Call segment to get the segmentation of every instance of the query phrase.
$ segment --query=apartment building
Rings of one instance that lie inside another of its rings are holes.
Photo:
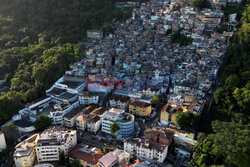
[[[114,94],[112,95],[111,95],[109,103],[110,103],[110,107],[115,108],[122,109],[126,109],[128,105],[130,98],[127,96],[123,96]]]
[[[54,108],[50,113],[50,115],[49,115],[52,119],[53,126],[54,125],[63,125],[64,121],[63,117],[64,117],[65,114],[69,113],[73,109],[79,106],[79,102],[76,102],[72,104],[68,103],[58,103],[53,106]]]
[[[74,128],[75,123],[75,119],[81,114],[83,113],[84,106],[82,105],[78,107],[73,109],[73,110],[66,114],[65,114],[63,118],[64,122],[64,126],[72,128],[73,126]]]
[[[85,92],[81,92],[79,95],[79,100],[80,104],[86,105],[93,104],[98,104],[99,100],[99,93],[95,92],[84,91]]]
[[[16,145],[14,154],[13,155],[13,156],[15,162],[15,166],[18,167],[32,167],[36,161],[36,152],[35,148],[37,144],[39,137],[39,133],[35,134],[23,141]]]
[[[87,121],[86,117],[82,114],[83,115],[79,115],[76,119],[75,121],[76,127],[76,129],[79,130],[85,131],[85,130],[87,126]]]
[[[98,133],[97,132],[101,127],[101,125],[102,121],[100,117],[96,115],[94,115],[90,116],[87,120],[87,130],[90,132]]]
[[[162,163],[165,159],[167,155],[168,150],[168,146],[163,145],[156,143],[155,143],[148,139],[142,139],[136,138],[134,139],[129,141],[125,141],[124,144],[124,150],[129,153],[135,157],[145,159],[152,159],[157,160],[157,161]]]
[[[64,152],[65,156],[68,156],[68,152],[77,145],[77,135],[75,130],[71,131],[66,131],[65,128],[57,126],[53,126],[53,127],[47,129],[42,132],[39,139],[37,143],[36,152],[37,156],[37,160],[40,164],[42,162],[57,161],[59,160],[59,156],[61,152]]]
[[[105,113],[104,119],[102,121],[102,132],[110,134],[112,134],[111,131],[111,126],[116,122],[118,123],[119,129],[116,133],[117,137],[127,137],[134,133],[134,117],[132,114],[126,113],[125,114],[125,110],[112,108],[113,109],[111,109]]]
[[[131,140],[125,141],[124,142],[124,151],[128,152],[129,153],[133,156],[137,158],[156,160],[161,163],[164,161],[167,155],[168,151],[168,146],[172,143],[173,133],[162,131],[164,130],[156,129],[148,129],[145,131],[145,135],[146,139],[142,139],[136,138]]]
[[[174,129],[166,128],[166,132],[167,131],[174,133],[174,136],[175,146],[185,150],[189,151],[189,152],[193,150],[193,148],[197,143],[196,139],[195,141],[194,138],[194,134],[192,133],[187,133],[183,131]]]
[[[159,95],[160,95],[161,91],[160,93],[160,89],[153,89],[150,88],[142,90],[142,94],[147,97],[153,97]]]
[[[152,105],[149,103],[144,102],[142,101],[132,100],[129,105],[129,112],[134,115],[143,116],[147,116],[151,113],[152,109]]]

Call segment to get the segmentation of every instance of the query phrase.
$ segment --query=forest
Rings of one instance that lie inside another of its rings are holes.
[[[220,82],[222,83],[220,87],[218,87],[214,94],[214,103],[210,112],[210,121],[204,132],[200,134],[198,143],[194,149],[193,158],[191,162],[191,166],[196,167],[207,167],[211,166],[230,167],[250,167],[250,158],[249,154],[250,150],[250,108],[250,61],[249,57],[250,41],[249,37],[250,27],[249,13],[250,9],[249,2],[246,2],[245,9],[243,13],[241,19],[242,24],[236,36],[236,40],[232,41],[227,53],[228,58],[226,66],[224,67]]]
[[[12,115],[16,114],[26,104],[44,95],[45,91],[62,75],[69,64],[78,60],[84,56],[82,48],[77,43],[86,40],[86,31],[89,29],[102,29],[105,33],[112,32],[112,21],[117,20],[124,20],[131,16],[132,8],[116,8],[114,4],[115,0],[45,0],[41,1],[29,0],[0,0],[0,80],[4,80],[6,85],[11,89],[6,92],[1,92],[0,99],[0,125],[11,119]]]

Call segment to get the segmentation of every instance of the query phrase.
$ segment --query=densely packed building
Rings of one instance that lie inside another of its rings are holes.
[[[11,121],[18,121],[22,123],[23,116],[33,123],[39,115],[48,115],[52,120],[52,124],[57,126],[50,127],[40,134],[31,137],[17,145],[14,155],[16,166],[31,166],[37,161],[38,163],[54,161],[59,161],[59,156],[61,152],[72,162],[77,159],[82,166],[128,166],[130,159],[137,159],[129,166],[153,166],[164,163],[168,153],[168,149],[171,144],[178,146],[175,150],[176,154],[184,154],[189,156],[192,149],[196,142],[193,134],[188,134],[171,125],[176,125],[175,117],[177,112],[192,112],[197,114],[201,113],[209,95],[212,91],[213,86],[217,81],[218,73],[223,62],[225,52],[228,45],[227,38],[233,32],[225,32],[221,34],[214,32],[215,28],[223,22],[224,14],[218,4],[224,5],[235,1],[213,0],[211,9],[197,10],[190,6],[190,2],[186,0],[151,0],[143,3],[127,2],[116,3],[117,7],[135,7],[132,11],[132,17],[124,21],[113,21],[114,32],[105,35],[101,30],[88,30],[87,35],[90,40],[83,43],[85,58],[70,65],[63,76],[48,89],[45,97],[26,105]],[[101,148],[108,147],[107,143],[123,141],[123,150],[116,149],[110,147],[111,152],[105,154]],[[160,110],[149,101],[153,97],[157,97],[163,95],[164,105]],[[183,36],[190,41],[186,45],[174,42],[172,37],[176,32]],[[116,122],[118,126],[115,132],[111,129]],[[81,144],[77,144],[77,132],[80,137]],[[230,20],[235,21],[236,15],[230,15]],[[67,131],[65,127],[77,130]]]
[[[65,155],[66,156],[68,156],[69,151],[74,148],[77,144],[77,137],[76,132],[75,130],[71,131],[66,131],[64,127],[55,126],[48,129],[47,129],[41,133],[36,146],[36,154],[38,163],[43,162],[58,161],[61,153]]]

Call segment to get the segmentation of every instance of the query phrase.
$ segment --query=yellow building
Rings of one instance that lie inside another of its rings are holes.
[[[140,101],[132,100],[129,105],[129,112],[132,114],[140,116],[148,116],[151,112],[152,108],[151,104]]]
[[[162,125],[167,125],[171,122],[176,124],[175,117],[176,117],[176,113],[177,113],[175,108],[171,107],[171,106],[167,104],[162,108],[160,117],[160,121]]]
[[[15,147],[15,151],[13,155],[16,167],[32,167],[36,160],[36,153],[35,148],[37,144],[37,142],[39,138],[39,134],[37,133],[25,140],[20,143]]]
[[[162,109],[161,111],[160,120],[161,124],[165,125],[169,125],[168,124],[170,120],[170,115],[169,111],[171,107],[169,105],[165,105]]]

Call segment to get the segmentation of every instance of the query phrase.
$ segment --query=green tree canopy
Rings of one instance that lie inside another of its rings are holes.
[[[178,112],[175,119],[176,119],[177,125],[182,129],[189,132],[192,132],[193,128],[197,126],[199,122],[199,116],[196,114],[189,112]]]
[[[13,145],[17,142],[19,131],[18,133],[18,129],[16,125],[12,123],[11,123],[7,125],[2,129],[2,130],[5,136],[5,139],[8,146],[10,144]]]
[[[250,165],[250,159],[248,155],[250,148],[249,144],[250,140],[249,135],[250,137],[250,129],[249,124],[246,126],[240,123],[230,122],[224,122],[216,121],[212,124],[214,133],[209,135],[204,139],[199,141],[197,145],[195,146],[194,151],[193,158],[191,162],[191,166],[208,166],[212,165],[217,166],[223,165],[228,166],[233,166],[246,167]]]
[[[174,32],[171,37],[171,41],[174,43],[178,43],[182,46],[185,46],[191,44],[193,40],[192,39],[192,38],[184,36],[186,35],[181,34],[180,30],[179,30],[175,32]]]
[[[80,166],[80,161],[76,159],[72,161],[70,165],[70,167],[80,167],[81,165]]]
[[[205,8],[209,8],[211,6],[209,2],[210,1],[204,0],[192,0],[191,5],[196,8],[200,9]]]
[[[113,135],[120,129],[120,128],[117,122],[115,122],[111,125],[110,130]]]
[[[150,99],[150,102],[155,106],[159,105],[160,103],[161,105],[162,99],[162,95],[158,95],[153,97]]]
[[[35,124],[35,127],[38,132],[42,132],[44,130],[48,127],[52,125],[51,117],[50,119],[49,117],[45,115],[42,115],[38,117],[34,124]]]
[[[65,165],[66,160],[64,151],[60,151],[59,156],[59,164],[61,165]]]
[[[249,38],[249,33],[246,33],[249,13],[249,3],[247,0],[245,9],[243,13],[242,22],[242,26],[239,30],[237,40],[232,42],[227,51],[228,60],[222,74],[221,81],[222,85],[218,88],[214,94],[215,102],[210,110],[210,116],[209,118],[211,126],[210,131],[207,131],[208,135],[206,137],[202,137],[194,148],[193,158],[191,162],[191,167],[206,166],[215,166],[238,167],[246,167],[250,166],[250,161],[249,154],[250,148],[249,144],[250,140],[250,122],[249,112],[250,102],[250,94],[249,69],[250,65],[249,56],[249,42],[246,43]]]

